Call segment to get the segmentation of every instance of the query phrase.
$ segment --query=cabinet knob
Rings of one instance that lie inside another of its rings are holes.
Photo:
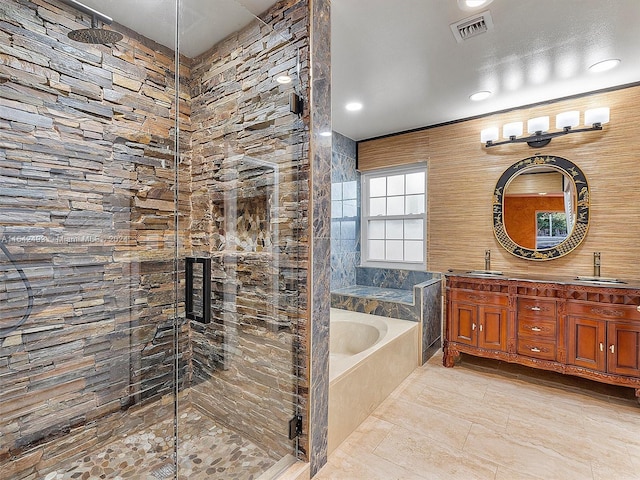
[[[615,352],[615,347],[612,343],[612,345],[610,345],[609,349],[612,354],[616,353]]]
[[[604,351],[604,347],[603,343],[600,343],[599,345],[601,353],[602,352]]]
[[[529,308],[533,311],[540,311],[541,309],[540,307],[536,306]]]
[[[472,325],[472,330],[475,330],[476,329],[476,325],[474,322]]]
[[[640,306],[639,304],[636,308],[637,311],[640,312]]]
[[[532,329],[531,330],[535,332],[539,332],[543,330],[539,327],[535,326],[530,328]]]
[[[539,353],[541,350],[539,348],[535,347],[531,348],[530,350],[533,352]]]

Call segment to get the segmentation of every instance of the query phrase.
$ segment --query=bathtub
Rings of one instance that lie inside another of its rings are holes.
[[[332,308],[330,320],[330,341],[328,449],[329,454],[372,413],[376,408],[419,364],[420,327],[418,323],[409,321]]]

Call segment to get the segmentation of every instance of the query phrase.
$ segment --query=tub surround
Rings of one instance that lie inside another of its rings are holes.
[[[420,333],[418,324],[402,320],[337,309],[331,309],[331,329],[337,324],[344,326],[346,330],[360,326],[378,330],[379,334],[370,347],[360,351],[361,345],[339,345],[332,340],[329,395],[329,414],[328,453],[332,451],[376,409],[378,405],[419,365],[419,353]],[[357,353],[347,354],[349,350]]]
[[[356,298],[360,300],[378,300],[387,303],[400,303],[409,306],[414,306],[414,291],[407,289],[387,288],[365,285],[353,285],[346,287],[333,290],[332,293],[336,299],[343,295],[352,298]],[[352,309],[355,311],[365,311],[365,307],[357,307]],[[391,313],[391,308],[386,309],[388,314],[383,316],[394,317]],[[415,318],[406,318],[409,320],[415,320]],[[384,309],[384,304],[381,305]],[[361,308],[364,310],[359,310]]]
[[[452,367],[461,353],[497,359],[616,385],[632,387],[640,402],[640,280],[627,280],[623,283],[598,283],[577,280],[573,277],[548,277],[460,272],[450,272],[445,275],[447,308],[443,361],[445,366]]]
[[[432,283],[434,279],[434,274],[429,272],[421,272],[408,270],[361,267],[356,267],[356,285],[331,290],[332,307],[413,321],[421,321],[422,288]],[[439,276],[435,273],[435,278],[439,281]]]
[[[440,346],[441,328],[441,301],[442,289],[440,273],[395,269],[382,269],[366,267],[356,267],[356,284],[331,291],[331,306],[336,308],[422,323],[422,362],[426,362]]]

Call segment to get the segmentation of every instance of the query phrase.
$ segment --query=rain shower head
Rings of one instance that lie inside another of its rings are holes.
[[[115,43],[123,39],[123,35],[113,30],[107,30],[93,26],[92,28],[86,29],[80,29],[71,31],[66,35],[72,40],[89,44],[108,44]]]
[[[89,44],[110,44],[115,43],[123,39],[123,35],[115,31],[98,28],[98,20],[100,20],[105,24],[111,24],[113,19],[75,0],[61,0],[62,2],[71,6],[78,10],[91,15],[91,28],[87,29],[80,29],[71,31],[66,35],[72,40]]]

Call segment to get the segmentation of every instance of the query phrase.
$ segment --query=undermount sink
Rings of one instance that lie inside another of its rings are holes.
[[[472,271],[467,271],[466,273],[471,275],[478,276],[492,277],[497,276],[502,276],[504,272],[500,271],[486,270],[474,270]]]
[[[603,277],[595,276],[578,276],[574,278],[579,281],[584,282],[599,284],[626,284],[627,282],[618,279],[612,278]]]

